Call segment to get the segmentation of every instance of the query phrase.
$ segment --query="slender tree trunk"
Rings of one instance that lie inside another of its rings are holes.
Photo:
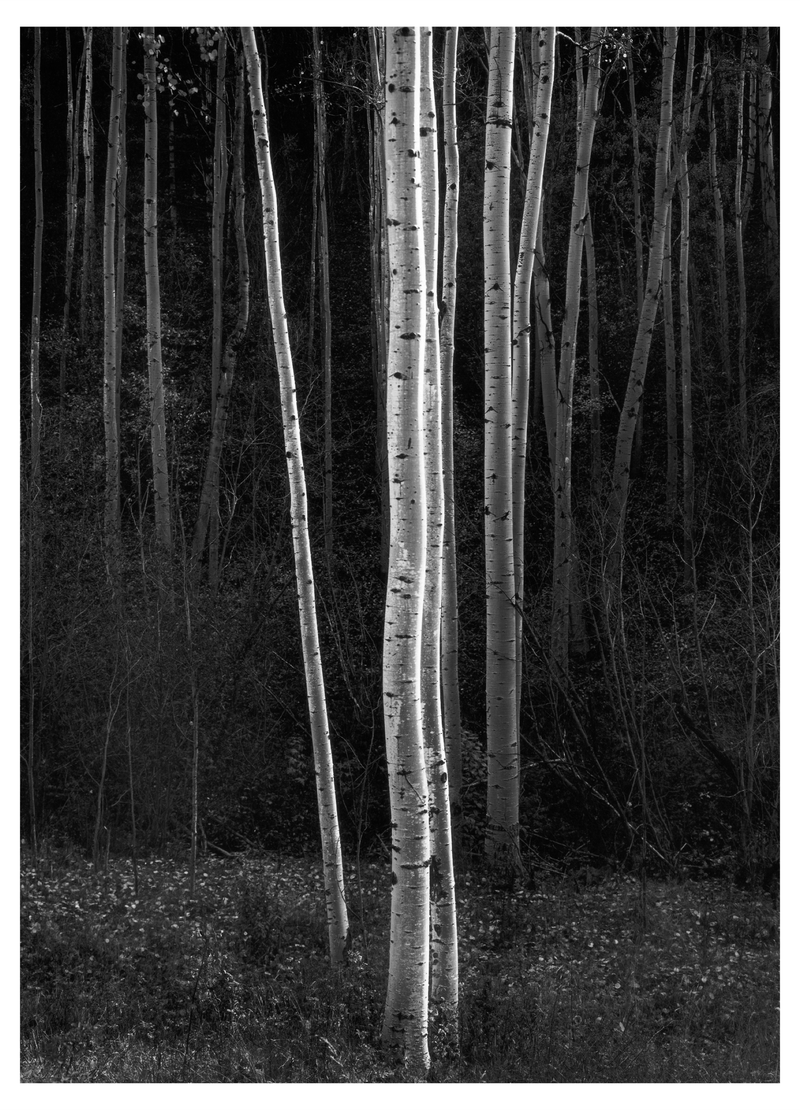
[[[549,274],[546,265],[543,231],[544,225],[544,195],[540,209],[534,264],[534,286],[537,346],[542,396],[542,407],[551,479],[552,483],[555,473],[556,427],[556,367],[554,334],[551,320]]]
[[[121,167],[120,148],[120,122],[125,54],[124,32],[123,28],[114,28],[113,33],[110,112],[105,182],[103,238],[104,352],[104,401],[103,405],[105,433],[105,539],[107,570],[114,588],[118,589],[120,545],[120,490],[119,437],[117,366],[118,347],[117,332],[118,318],[116,296],[117,262],[116,258],[119,180]]]
[[[608,516],[610,552],[606,584],[614,590],[620,570],[628,496],[633,439],[637,416],[646,376],[650,346],[661,289],[667,211],[673,185],[668,170],[672,123],[672,91],[677,35],[677,28],[664,28],[662,59],[661,109],[655,165],[654,212],[650,243],[644,305],[640,315],[625,398],[621,411],[617,438]]]
[[[735,192],[735,226],[737,261],[738,297],[738,332],[737,355],[739,423],[740,445],[746,448],[748,437],[747,390],[747,295],[744,250],[744,230],[746,219],[746,205],[750,201],[745,191],[744,170],[744,107],[746,32],[743,28],[739,76],[737,91],[737,142]]]
[[[425,274],[425,341],[423,379],[423,474],[427,520],[425,585],[423,599],[421,670],[422,722],[429,796],[431,937],[430,942],[431,999],[437,1026],[457,1042],[458,978],[458,953],[449,789],[442,713],[441,688],[442,575],[444,530],[444,498],[441,359],[439,335],[438,266],[439,244],[438,130],[433,81],[432,28],[420,28],[420,175]]]
[[[389,343],[387,377],[387,427],[391,498],[390,546],[383,648],[384,715],[392,822],[392,895],[389,976],[382,1035],[383,1044],[402,1050],[410,1074],[423,1079],[430,1065],[428,1037],[430,855],[429,798],[425,764],[421,686],[422,622],[426,572],[426,501],[423,434],[423,371],[426,332],[424,252],[419,161],[417,156],[420,95],[420,54],[418,28],[386,27],[386,126],[385,135],[387,244],[391,274]]]
[[[243,174],[245,95],[244,55],[240,54],[237,60],[236,111],[234,131],[233,173],[234,221],[238,260],[239,304],[237,321],[225,345],[212,430],[192,545],[192,561],[195,568],[200,566],[213,507],[218,504],[218,492],[220,461],[223,449],[228,410],[239,349],[244,339],[249,321],[249,263],[245,233],[245,195]]]
[[[85,48],[85,90],[83,126],[82,130],[85,188],[82,266],[81,273],[79,321],[80,339],[85,342],[87,322],[91,314],[91,305],[94,293],[94,254],[95,232],[94,189],[94,141],[92,93],[93,85],[93,63],[92,59],[93,27],[84,28]]]
[[[120,70],[119,121],[119,166],[117,188],[117,232],[115,301],[116,305],[116,361],[115,373],[116,393],[115,408],[117,423],[117,443],[121,445],[121,402],[122,358],[124,331],[124,302],[126,259],[127,197],[127,128],[126,124],[127,94],[127,50],[128,28],[122,29],[122,49]],[[117,453],[118,468],[117,483],[119,488],[119,469],[120,457]]]
[[[456,115],[456,87],[458,27],[447,28],[444,60],[443,113],[446,184],[444,206],[442,282],[441,350],[444,511],[441,653],[443,716],[454,857],[456,864],[460,864],[462,849],[463,810],[461,798],[462,774],[461,722],[458,661],[459,645],[459,627],[455,514],[453,430],[454,426],[453,370],[455,317],[457,290],[458,213],[460,178]]]
[[[78,181],[80,165],[79,148],[81,91],[83,83],[86,58],[85,44],[80,61],[76,88],[73,84],[71,45],[71,29],[66,27],[67,75],[67,123],[66,127],[67,157],[66,236],[64,286],[64,299],[59,374],[59,439],[63,431],[63,423],[70,310],[71,304],[78,212]]]
[[[706,70],[713,76],[709,79],[708,92],[709,145],[709,167],[714,203],[716,239],[716,255],[718,288],[720,350],[728,395],[732,394],[732,368],[729,339],[729,325],[726,260],[725,226],[723,205],[717,163],[717,127],[714,100],[713,73],[711,66],[710,50],[706,48]]]
[[[603,28],[593,27],[591,33],[588,74],[584,90],[581,70],[583,65],[582,48],[576,48],[577,79],[579,84],[577,123],[578,139],[567,264],[564,313],[562,323],[558,383],[556,394],[556,440],[554,488],[555,506],[552,625],[551,630],[551,662],[564,677],[568,674],[570,607],[572,596],[571,570],[573,557],[572,488],[572,440],[573,400],[583,246],[587,217],[588,181],[599,96],[600,70],[600,44]]]
[[[387,450],[386,406],[387,402],[388,312],[387,235],[385,212],[386,208],[385,185],[386,181],[385,160],[385,115],[382,64],[384,49],[382,40],[383,30],[371,27],[368,31],[371,105],[368,111],[371,144],[370,245],[372,291],[371,305],[374,342],[373,372],[376,402],[377,424],[376,458],[381,500],[381,571],[384,582],[388,573],[389,551],[390,510],[389,468]]]
[[[243,27],[242,38],[249,76],[251,109],[262,201],[263,229],[270,312],[280,385],[281,406],[290,493],[290,506],[302,644],[315,768],[322,847],[331,964],[337,966],[344,962],[349,945],[349,927],[345,896],[332,755],[316,614],[313,568],[309,537],[306,488],[294,375],[283,289],[278,228],[277,200],[272,169],[265,105],[261,81],[261,67],[253,28]]]
[[[515,585],[516,727],[518,735],[520,730],[523,646],[525,480],[527,459],[530,368],[531,295],[536,238],[540,215],[543,175],[550,121],[555,41],[555,28],[536,28],[532,35],[532,49],[536,54],[533,67],[530,153],[517,264],[514,282],[512,372],[513,454],[512,471]]]
[[[587,199],[587,209],[584,244],[585,248],[587,276],[587,296],[589,327],[588,341],[590,397],[591,403],[590,428],[591,454],[591,488],[594,499],[600,498],[602,485],[601,410],[599,371],[599,314],[594,240],[590,207]]]
[[[212,283],[212,349],[211,372],[211,415],[212,437],[215,424],[222,369],[223,331],[224,253],[224,224],[228,171],[227,128],[227,108],[225,90],[226,66],[226,39],[223,32],[218,40],[215,110],[215,134],[214,138],[211,271]],[[210,588],[215,592],[219,582],[219,468],[210,489],[212,503],[210,507],[209,524],[208,574]]]
[[[684,586],[689,591],[693,582],[694,553],[693,534],[694,512],[694,448],[692,398],[692,367],[689,276],[690,252],[690,190],[688,156],[684,151],[679,164],[678,184],[681,218],[679,276],[679,311],[681,342],[681,392],[682,396],[683,524]],[[683,137],[689,125],[692,93],[696,33],[694,27],[688,30],[688,49],[683,111]]]
[[[144,247],[147,314],[146,336],[148,367],[150,418],[156,537],[162,551],[170,552],[172,547],[170,502],[161,342],[161,315],[158,252],[156,68],[159,45],[153,28],[144,28],[144,79],[145,144],[144,201]]]
[[[35,752],[34,593],[38,547],[38,500],[41,483],[40,452],[41,425],[40,380],[40,348],[42,281],[42,260],[44,223],[42,142],[41,129],[41,27],[34,28],[34,122],[35,223],[30,355],[30,478],[28,494],[28,664],[29,672],[28,717],[27,779],[31,849],[34,860],[38,860],[38,833],[36,807],[34,762]]]
[[[331,319],[328,214],[327,122],[323,86],[319,30],[316,26],[313,30],[314,56],[314,81],[316,153],[318,168],[318,192],[317,197],[318,219],[317,227],[320,267],[320,319],[322,350],[324,394],[323,526],[326,557],[330,560],[333,553],[332,443]]]
[[[488,782],[486,853],[490,860],[510,869],[518,863],[519,743],[516,728],[516,638],[513,530],[511,343],[512,303],[509,226],[515,33],[513,28],[491,28],[487,103],[483,218],[484,230],[485,437],[484,468],[487,647],[486,652],[486,693]]]
[[[774,334],[777,342],[779,338],[779,234],[773,144],[772,73],[769,67],[770,43],[769,27],[760,26],[758,32],[759,88],[758,95],[758,142],[763,220],[765,228],[765,249],[767,268],[771,283],[769,297],[772,308]]]
[[[637,313],[641,317],[644,300],[644,287],[643,236],[641,202],[641,189],[639,133],[632,48],[632,28],[628,29],[631,47],[626,56],[626,64],[630,105],[633,152],[633,172],[632,185],[633,191],[636,264]],[[632,458],[632,472],[634,476],[640,471],[644,429],[644,396],[641,397],[634,439]]]
[[[670,201],[667,211],[666,224],[665,247],[662,269],[663,308],[664,322],[666,417],[667,445],[666,506],[669,521],[673,520],[677,510],[678,468],[678,429],[676,399],[676,355],[674,329],[672,280],[672,202]]]

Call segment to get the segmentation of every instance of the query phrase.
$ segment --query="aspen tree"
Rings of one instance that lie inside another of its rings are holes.
[[[568,658],[570,615],[572,592],[571,570],[573,558],[572,485],[572,441],[573,401],[583,245],[587,216],[588,178],[599,99],[600,55],[603,29],[595,26],[591,31],[588,53],[588,73],[584,87],[582,48],[576,46],[578,93],[576,130],[578,136],[570,227],[556,402],[556,441],[554,487],[555,509],[553,581],[553,606],[551,636],[551,662],[564,677],[568,672]]]
[[[594,239],[590,206],[587,199],[587,209],[584,244],[586,259],[587,281],[587,300],[589,325],[588,344],[590,396],[592,405],[590,421],[591,467],[591,484],[593,496],[599,497],[602,482],[601,423],[601,408],[599,374],[599,317]]]
[[[461,798],[462,776],[461,721],[458,658],[459,647],[458,624],[457,563],[455,518],[453,435],[454,418],[453,379],[454,331],[457,289],[458,215],[460,175],[456,112],[456,84],[458,27],[449,27],[446,32],[442,99],[446,180],[443,229],[441,346],[442,437],[444,488],[444,513],[441,654],[443,718],[450,802],[453,851],[456,862],[460,859],[463,812]]]
[[[432,28],[420,28],[420,177],[425,273],[425,340],[423,378],[423,440],[426,517],[426,564],[423,603],[421,674],[422,721],[429,792],[431,941],[431,999],[442,1027],[455,1035],[457,1028],[458,986],[458,954],[449,789],[442,715],[441,684],[442,576],[444,528],[444,498],[441,360],[437,296],[439,241],[438,134],[433,82]]]
[[[117,366],[118,345],[117,332],[118,317],[116,295],[117,263],[116,255],[118,194],[120,171],[120,124],[124,55],[124,32],[122,28],[113,28],[110,116],[109,121],[103,220],[104,374],[103,405],[105,433],[105,540],[108,571],[115,588],[117,583],[120,538],[119,437]]]
[[[644,296],[643,237],[642,231],[640,153],[638,116],[637,112],[633,58],[633,45],[632,28],[628,28],[629,48],[625,55],[630,105],[633,152],[633,167],[632,186],[633,190],[636,267],[637,313],[641,314]],[[640,469],[644,427],[644,397],[641,398],[634,440],[632,463],[634,472]]]
[[[119,164],[117,186],[117,233],[115,294],[116,310],[116,367],[115,371],[116,393],[117,442],[120,443],[121,429],[121,401],[122,355],[124,332],[124,305],[126,258],[127,198],[127,53],[128,28],[124,27],[122,31],[119,96]]]
[[[533,74],[526,78],[526,86],[531,85],[530,151],[518,258],[514,281],[512,369],[513,455],[513,519],[515,584],[516,728],[519,735],[522,680],[522,625],[524,590],[524,520],[530,381],[531,294],[536,237],[540,215],[543,176],[550,122],[555,42],[555,28],[537,28],[532,32]]]
[[[83,248],[80,293],[79,328],[81,340],[85,340],[87,323],[94,286],[94,277],[93,273],[95,234],[94,187],[94,134],[92,98],[93,92],[93,28],[88,27],[84,29],[85,69],[85,87],[82,138],[85,183],[84,192],[84,209]]]
[[[211,398],[211,424],[213,436],[222,370],[223,338],[224,244],[224,227],[228,170],[227,126],[227,108],[225,92],[227,50],[226,36],[223,31],[218,33],[215,114],[214,151],[212,173],[212,188],[213,192],[211,233],[212,321]],[[212,590],[217,590],[219,578],[219,467],[212,473],[211,500],[209,520],[208,579]]]
[[[292,357],[284,299],[278,227],[277,199],[272,168],[260,63],[253,27],[243,27],[241,31],[249,78],[251,111],[261,193],[264,243],[270,314],[280,387],[281,408],[290,492],[290,508],[302,646],[315,768],[322,849],[326,904],[331,964],[337,966],[344,962],[349,945],[349,925],[344,893],[343,871],[332,756],[316,612],[313,569],[307,515],[307,496]]]
[[[192,546],[192,559],[196,568],[201,560],[219,481],[220,462],[223,449],[229,402],[239,349],[246,333],[249,319],[249,263],[245,233],[244,215],[245,197],[243,172],[245,95],[244,55],[240,52],[237,60],[236,115],[234,127],[233,170],[234,226],[237,247],[239,308],[236,324],[227,339],[222,358],[222,371],[218,387],[214,418]]]
[[[515,28],[491,28],[489,32],[489,76],[487,97],[483,221],[484,260],[485,430],[484,453],[484,513],[487,639],[486,646],[486,698],[488,782],[486,852],[490,860],[516,865],[518,854],[519,771],[519,742],[516,726],[516,640],[512,462],[511,347],[512,302],[509,225]]]
[[[387,386],[387,433],[390,486],[390,543],[383,648],[383,697],[392,829],[392,889],[389,976],[382,1034],[384,1044],[402,1050],[410,1074],[423,1078],[430,1065],[428,1038],[430,849],[428,788],[425,764],[421,694],[422,615],[426,572],[426,498],[423,450],[423,374],[425,343],[425,277],[418,130],[420,95],[420,53],[418,28],[390,27],[386,28],[385,107],[386,223],[390,275]]]
[[[661,108],[655,162],[654,207],[643,308],[639,320],[625,398],[621,411],[617,435],[608,518],[610,553],[606,584],[613,589],[620,567],[630,477],[631,457],[635,427],[646,375],[651,341],[661,289],[661,281],[669,200],[674,184],[668,171],[672,129],[672,92],[677,35],[677,28],[664,28],[662,60]]]

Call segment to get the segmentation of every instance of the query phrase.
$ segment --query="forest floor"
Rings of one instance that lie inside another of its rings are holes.
[[[95,874],[90,864],[75,858],[23,864],[21,899],[21,1079],[25,1082],[398,1082],[406,1079],[379,1047],[388,955],[389,889],[387,865],[381,861],[346,862],[346,879],[354,939],[349,966],[336,974],[327,965],[321,869],[317,858],[267,855],[259,859],[206,857],[199,863],[195,897],[189,898],[186,861],[153,858],[140,862],[137,895],[129,859],[111,860],[105,873]],[[544,879],[536,891],[497,892],[478,869],[461,877],[458,902],[461,976],[460,1046],[457,1052],[432,1037],[432,1082],[777,1082],[779,1078],[779,917],[769,898],[742,892],[722,881],[648,882],[644,900],[638,880],[620,875]]]

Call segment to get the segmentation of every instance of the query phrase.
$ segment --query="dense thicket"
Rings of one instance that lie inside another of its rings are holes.
[[[317,817],[294,580],[278,384],[267,303],[259,187],[248,121],[244,160],[244,228],[250,268],[250,321],[238,348],[219,475],[218,582],[190,560],[210,433],[213,306],[211,266],[218,53],[208,29],[159,29],[159,270],[173,550],[166,568],[155,535],[141,223],[144,198],[143,40],[130,31],[127,54],[127,230],[119,425],[121,524],[118,589],[104,549],[103,301],[101,243],[83,255],[84,228],[102,228],[102,188],[94,191],[95,220],[86,220],[84,153],[65,145],[67,54],[64,29],[41,31],[41,147],[45,169],[38,387],[42,410],[38,476],[31,480],[30,352],[36,213],[34,159],[34,33],[22,31],[23,660],[21,685],[24,831],[68,837],[96,854],[159,847],[190,834],[195,740],[200,829],[207,846],[229,851],[253,845],[294,851],[316,841]],[[638,323],[631,89],[635,91],[645,268],[647,259],[661,90],[661,32],[609,33],[602,47],[600,100],[588,182],[596,275],[599,391],[590,390],[587,283],[582,283],[573,402],[572,502],[574,550],[568,672],[550,659],[554,503],[538,365],[533,378],[526,496],[524,658],[521,706],[521,845],[523,856],[735,872],[752,882],[777,854],[778,368],[775,175],[780,163],[777,31],[698,29],[690,103],[698,108],[686,155],[691,194],[687,321],[692,364],[694,520],[688,549],[682,515],[669,494],[667,356],[661,307],[652,333],[640,449],[634,452],[622,564],[608,590],[607,493]],[[381,704],[382,514],[370,302],[370,52],[365,29],[326,30],[320,50],[325,107],[332,386],[332,546],[324,544],[325,398],[314,206],[315,117],[311,29],[259,29],[279,215],[284,287],[296,376],[330,723],[346,847],[365,851],[388,848],[388,804]],[[482,29],[461,29],[457,93],[461,178],[454,372],[455,461],[465,848],[479,851],[485,832],[486,762],[482,464],[484,363],[482,234],[486,49]],[[554,336],[561,332],[575,163],[576,30],[558,34],[549,142],[544,173],[543,232]],[[91,40],[94,177],[105,180],[111,90],[112,31],[96,27]],[[530,133],[521,59],[530,48],[528,31],[518,31],[511,206],[512,253],[519,241]],[[222,329],[229,337],[239,314],[239,258],[230,191],[223,238]],[[80,160],[72,301],[64,330],[70,168]],[[238,32],[230,31],[224,102],[231,145],[235,131]],[[83,112],[83,33],[68,29],[76,118]],[[688,36],[680,31],[675,69],[674,132],[680,142]],[[591,430],[599,431],[604,475],[598,489],[591,484]],[[737,191],[750,181],[737,269]],[[433,33],[437,97],[441,97],[444,29]],[[745,400],[730,357],[743,343]],[[724,258],[728,279],[723,306],[717,274]],[[713,97],[715,165],[710,162]]]

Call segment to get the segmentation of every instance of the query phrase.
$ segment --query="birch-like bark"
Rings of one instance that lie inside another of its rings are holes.
[[[558,384],[556,392],[556,438],[554,492],[554,533],[553,600],[551,635],[551,663],[563,677],[568,673],[570,606],[572,595],[571,570],[573,557],[572,492],[572,437],[574,385],[583,246],[587,215],[588,182],[599,95],[602,28],[593,27],[591,33],[586,83],[583,89],[582,69],[578,67],[577,146],[565,290],[565,300],[560,349]],[[582,49],[576,47],[576,59],[583,65]]]
[[[66,230],[63,318],[59,373],[59,438],[62,433],[64,400],[65,396],[69,322],[72,292],[78,213],[78,183],[80,164],[79,153],[81,89],[83,85],[86,56],[85,44],[81,57],[76,86],[73,85],[71,42],[71,29],[66,27],[67,75],[67,120],[66,131],[67,155]]]
[[[664,28],[662,59],[661,109],[655,163],[654,206],[644,303],[638,326],[625,398],[621,411],[617,435],[612,485],[609,501],[608,524],[610,552],[607,570],[607,585],[613,590],[618,578],[622,555],[630,476],[631,454],[638,411],[644,387],[650,348],[660,294],[668,207],[673,185],[668,169],[672,129],[673,82],[677,36],[677,27]]]
[[[172,551],[171,522],[161,339],[161,314],[158,257],[157,148],[157,56],[159,47],[154,28],[145,27],[144,32],[144,100],[145,124],[144,177],[144,261],[147,308],[146,339],[148,367],[151,443],[154,495],[156,539],[163,551]]]
[[[779,339],[779,286],[780,282],[779,261],[779,236],[773,140],[772,73],[769,67],[770,45],[770,27],[760,26],[758,32],[759,88],[758,93],[758,145],[763,219],[766,233],[764,244],[768,271],[771,282],[769,293],[773,314],[774,338]]]
[[[676,354],[674,330],[672,279],[672,202],[670,201],[667,211],[665,245],[662,273],[665,361],[665,390],[667,445],[666,502],[668,519],[672,521],[677,510],[678,470],[678,429],[676,399]]]
[[[556,424],[556,367],[554,333],[551,320],[549,274],[547,269],[544,245],[544,195],[540,208],[533,273],[534,277],[535,319],[539,373],[542,397],[542,406],[551,480],[552,485],[555,473]]]
[[[441,355],[439,334],[438,273],[439,240],[438,129],[433,80],[432,28],[423,26],[420,30],[420,115],[419,142],[425,277],[425,340],[423,382],[423,439],[425,499],[427,524],[425,585],[423,599],[421,678],[422,721],[429,794],[431,936],[430,941],[430,999],[437,1027],[457,1038],[458,979],[458,950],[449,789],[441,701],[441,653],[444,516],[444,498]]]
[[[555,44],[555,27],[533,29],[531,47],[534,57],[530,79],[530,151],[518,257],[514,282],[512,370],[513,458],[512,465],[515,587],[516,727],[519,736],[521,710],[524,579],[524,523],[531,357],[531,296],[536,238],[540,215],[543,176],[550,122]]]
[[[441,653],[443,718],[450,802],[453,851],[456,864],[460,862],[463,813],[461,797],[462,775],[461,722],[458,657],[459,647],[453,439],[454,417],[453,381],[454,331],[457,289],[458,216],[460,177],[456,111],[456,87],[458,27],[450,27],[446,31],[443,91],[443,116],[446,184],[444,205],[441,315],[442,439],[444,487],[444,512]]]
[[[640,155],[638,117],[636,104],[635,81],[632,49],[633,45],[632,28],[628,28],[630,48],[626,55],[626,64],[630,105],[633,152],[633,169],[632,186],[633,190],[636,267],[637,313],[641,315],[644,298],[643,233],[642,229]],[[632,469],[634,474],[640,471],[644,431],[644,395],[640,403],[635,433],[632,460]]]
[[[123,27],[122,32],[122,50],[120,70],[119,115],[119,165],[117,187],[117,246],[115,299],[116,303],[116,369],[115,373],[116,389],[116,398],[115,407],[117,423],[117,442],[121,444],[121,402],[122,356],[124,333],[124,308],[126,257],[127,202],[127,53],[128,27]]]
[[[270,313],[279,378],[281,406],[290,495],[290,508],[302,645],[314,759],[321,835],[330,954],[332,966],[343,964],[349,944],[349,925],[345,901],[341,848],[335,792],[334,772],[315,605],[314,582],[307,513],[307,497],[293,366],[283,289],[278,226],[278,212],[261,78],[261,66],[253,27],[243,27],[241,31],[248,72],[255,147],[261,191],[264,243]]]
[[[383,698],[392,829],[392,884],[389,977],[382,1033],[383,1044],[400,1049],[411,1074],[423,1078],[430,1065],[428,1038],[430,855],[429,798],[425,763],[421,693],[422,612],[426,573],[426,498],[423,450],[423,370],[426,332],[424,252],[419,160],[420,53],[418,28],[386,27],[385,106],[386,222],[390,272],[389,333],[387,380],[387,428],[390,487],[390,544],[383,647]]]
[[[744,118],[746,29],[743,29],[737,95],[737,137],[735,186],[734,191],[738,292],[738,321],[737,354],[739,424],[739,437],[742,448],[746,448],[748,437],[747,390],[747,293],[744,248],[744,231],[749,200],[744,175],[745,156],[744,147]]]
[[[587,278],[587,298],[589,329],[588,340],[590,397],[592,405],[590,419],[591,472],[591,485],[593,497],[599,498],[602,484],[601,418],[599,352],[599,313],[595,253],[592,220],[590,206],[587,199],[587,210],[585,230],[585,246]]]
[[[518,857],[519,767],[519,744],[516,726],[516,643],[512,459],[512,382],[511,349],[512,301],[509,227],[515,28],[490,28],[489,71],[486,124],[483,225],[484,257],[485,435],[484,464],[484,508],[487,639],[486,646],[486,699],[488,784],[486,850],[488,858],[504,866],[516,864]]]

